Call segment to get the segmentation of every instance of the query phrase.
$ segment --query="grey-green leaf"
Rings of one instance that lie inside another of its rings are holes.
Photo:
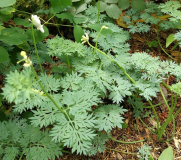
[[[170,145],[168,148],[163,151],[158,159],[159,160],[174,160],[174,156],[172,147]]]
[[[131,7],[135,10],[140,11],[145,9],[145,4],[144,0],[133,0],[131,3]]]
[[[73,33],[74,31],[74,35],[76,42],[81,42],[82,35],[84,35],[84,32],[82,28],[78,25],[77,24],[74,28]]]
[[[118,19],[119,18],[121,13],[122,13],[119,7],[115,4],[112,4],[110,5],[105,8],[106,12],[107,13],[109,17],[116,19]]]
[[[119,7],[123,10],[127,9],[128,8],[130,4],[129,0],[119,0],[118,3],[118,7]]]

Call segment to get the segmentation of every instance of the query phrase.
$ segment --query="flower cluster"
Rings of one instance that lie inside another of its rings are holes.
[[[26,62],[22,65],[25,67],[30,67],[32,64],[32,60],[31,62],[30,58],[28,58],[25,51],[21,51],[20,55],[23,57],[23,60],[18,61],[17,64],[18,64],[23,61],[24,61]]]

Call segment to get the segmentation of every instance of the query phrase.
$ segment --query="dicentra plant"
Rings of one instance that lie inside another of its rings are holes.
[[[19,66],[23,61],[23,69],[12,71],[6,75],[5,85],[2,89],[4,98],[10,103],[14,103],[13,108],[14,111],[21,114],[25,111],[30,110],[34,115],[30,118],[32,127],[45,128],[49,130],[48,134],[56,144],[60,143],[78,154],[95,155],[97,151],[102,152],[105,148],[104,143],[110,136],[111,130],[116,127],[122,128],[123,119],[123,114],[127,111],[122,103],[129,97],[129,102],[135,109],[135,117],[141,118],[142,109],[138,104],[144,105],[140,101],[143,99],[147,100],[154,113],[157,123],[157,131],[149,130],[153,133],[157,135],[158,140],[161,140],[164,132],[169,122],[173,120],[180,110],[173,114],[176,104],[178,95],[174,96],[173,92],[179,93],[173,88],[166,85],[163,80],[171,76],[175,76],[178,81],[181,79],[181,67],[172,61],[160,61],[158,57],[152,57],[146,53],[135,53],[131,55],[127,52],[130,46],[126,42],[130,37],[128,32],[109,22],[105,22],[105,16],[100,16],[100,24],[93,24],[97,21],[98,13],[95,7],[91,6],[85,12],[87,16],[84,23],[89,30],[85,29],[83,31],[81,27],[76,24],[77,31],[85,32],[85,36],[81,39],[84,44],[76,42],[57,36],[46,41],[46,45],[42,43],[37,43],[36,38],[38,38],[39,32],[43,32],[46,28],[42,26],[38,17],[32,16],[31,30],[26,31],[32,36],[34,47],[30,55],[23,51],[21,53],[21,58],[18,62]],[[151,102],[152,98],[157,96],[158,91],[162,93],[160,85],[161,83],[171,90],[171,107],[169,107],[166,99],[164,99],[169,111],[169,114],[165,122],[161,124],[155,109]],[[47,57],[50,56],[60,58],[56,63],[51,61],[52,73],[45,71],[41,65],[41,57]],[[34,33],[33,24],[39,29]],[[35,67],[39,66],[40,72],[37,73]],[[93,43],[89,42],[90,36]],[[80,39],[78,35],[77,42]],[[38,144],[38,139],[37,142],[31,142]],[[3,126],[7,123],[3,122]],[[73,18],[70,15],[69,19]],[[6,147],[2,146],[3,150]],[[74,22],[76,21],[74,16]]]

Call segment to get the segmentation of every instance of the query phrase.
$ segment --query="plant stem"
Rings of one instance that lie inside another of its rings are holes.
[[[32,33],[34,44],[34,45],[36,52],[39,64],[42,74],[43,72],[43,71],[39,57],[37,49],[36,44],[34,33],[33,26],[33,22],[32,25]]]
[[[55,15],[55,14],[47,20],[43,25],[47,24]]]
[[[35,71],[33,66],[31,64],[31,68],[36,78],[36,79],[43,91],[46,95],[53,103],[58,110],[64,114],[67,119],[69,119],[69,117],[67,117],[66,113],[62,110],[54,100],[46,91],[40,81],[38,77],[36,72]]]
[[[148,100],[148,102],[150,105],[154,113],[157,123],[157,127],[159,130],[159,121],[158,116],[153,105],[152,104],[150,100]]]
[[[139,116],[139,119],[145,126],[152,134],[156,134],[155,133],[152,128],[151,130],[143,121]]]
[[[100,50],[98,49],[96,49],[96,50],[104,55],[117,65],[129,79],[133,84],[137,84],[136,83],[129,75],[119,64],[106,54]],[[89,42],[87,42],[91,47],[95,49],[94,45],[93,47]]]
[[[156,28],[157,30],[157,38],[159,45],[164,52],[167,56],[174,60],[174,58],[167,53],[161,45],[159,38],[158,31],[159,33],[158,28],[158,24]]]
[[[129,144],[138,143],[146,141],[150,139],[152,138],[150,138],[143,140],[136,141],[130,142],[121,141],[117,140],[112,137],[111,138],[112,140],[120,143]]]
[[[172,119],[172,115],[174,110],[176,106],[177,98],[177,97],[176,95],[174,107],[173,105],[170,110],[167,118],[163,125],[158,129],[159,133],[158,140],[161,140],[162,134],[163,136],[164,131],[169,123],[169,121],[170,123]]]
[[[113,149],[107,148],[106,149],[112,150],[118,152],[120,152],[126,154],[136,155],[140,155],[141,154],[135,153],[133,153],[121,151]]]
[[[72,72],[69,59],[67,55],[66,56],[67,62],[69,69],[69,73],[71,73]]]
[[[100,28],[102,29],[99,31],[98,37],[97,35],[97,39],[94,49],[94,55],[96,53],[98,41],[102,30],[104,28]]]

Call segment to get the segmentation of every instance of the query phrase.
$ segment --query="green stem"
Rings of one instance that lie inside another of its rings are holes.
[[[98,0],[98,15],[97,20],[97,24],[99,24],[99,20],[100,12],[100,0]]]
[[[35,76],[37,81],[42,89],[42,90],[46,95],[52,102],[58,110],[64,114],[67,119],[69,119],[69,118],[66,114],[58,105],[54,100],[46,91],[40,81],[38,77],[36,72],[35,71],[33,66],[31,64],[31,68]]]
[[[126,154],[136,155],[140,155],[141,154],[127,152],[117,150],[108,148],[106,146],[106,149],[112,150],[118,152],[120,152]]]
[[[98,41],[102,30],[102,27],[100,31],[99,32],[99,33],[97,37],[97,39],[94,49],[94,55],[96,53]]]
[[[70,62],[68,56],[66,55],[68,67],[69,67],[69,73],[73,72],[71,70]]]
[[[163,103],[159,103],[155,105],[153,105],[154,108],[161,105],[161,104],[165,104]],[[151,106],[146,106],[148,107],[142,107],[147,109],[150,108],[151,108]],[[167,102],[169,101],[168,99]]]
[[[20,4],[22,0],[19,0],[18,4],[13,7],[16,8],[20,5]]]
[[[140,117],[139,118],[139,119],[145,126],[152,134],[155,134],[155,132],[146,125]]]
[[[170,86],[168,86],[163,80],[162,83],[166,89],[167,88],[169,90],[171,90]]]
[[[163,141],[159,141],[162,142],[168,142],[172,141],[175,134],[175,123],[174,116],[172,114],[173,126],[172,133],[173,133],[171,138],[169,140]],[[168,137],[167,136],[167,138],[168,138]]]
[[[181,106],[174,115],[174,119],[181,110]]]
[[[59,27],[57,26],[56,26],[60,35],[62,36],[63,39],[64,37],[60,31]],[[57,18],[55,18],[55,22],[57,23]]]
[[[157,30],[157,38],[159,45],[164,52],[167,56],[174,60],[174,58],[167,53],[162,46],[160,42],[158,32],[159,32],[158,29],[158,24],[156,28]]]
[[[174,110],[176,106],[177,98],[177,97],[176,95],[174,107],[173,105],[170,110],[167,118],[163,125],[158,129],[159,133],[158,140],[161,140],[161,138],[167,126],[171,121],[172,119],[172,115]]]
[[[121,141],[117,140],[112,137],[111,138],[113,141],[126,144],[130,144],[143,142],[148,140],[150,139],[152,138],[150,138],[143,140],[136,141],[130,142]]]
[[[136,83],[129,75],[119,64],[106,54],[100,50],[98,49],[96,49],[96,50],[104,55],[118,66],[129,79],[133,84],[137,84]],[[94,45],[93,47],[89,42],[87,42],[91,47],[95,49]]]
[[[150,105],[154,113],[157,123],[157,127],[159,130],[159,121],[158,116],[155,110],[155,109],[152,104],[150,100],[148,100],[148,102]]]
[[[32,25],[32,33],[34,44],[34,45],[36,52],[39,64],[42,74],[43,72],[43,71],[39,57],[37,49],[36,44],[34,33],[33,26],[33,22]]]
[[[55,14],[47,20],[43,25],[47,24],[55,15]]]

